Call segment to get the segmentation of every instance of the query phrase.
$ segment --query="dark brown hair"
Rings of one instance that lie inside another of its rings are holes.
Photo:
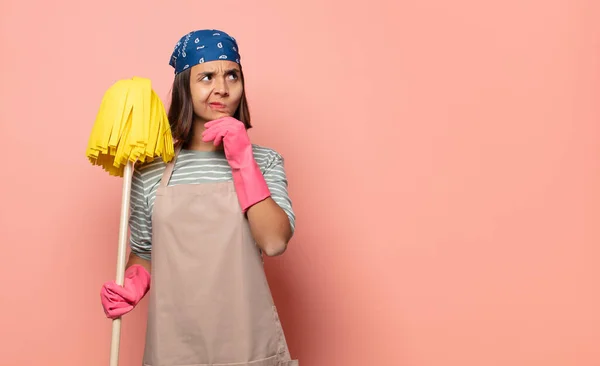
[[[191,68],[188,68],[175,76],[172,87],[171,94],[171,99],[168,111],[168,118],[175,144],[175,147],[187,145],[191,140],[193,136],[193,129],[194,113],[190,87],[190,80]],[[244,87],[242,93],[240,104],[233,117],[244,123],[247,130],[252,127],[251,122],[249,108]],[[242,84],[245,87],[243,72],[240,65],[240,76]]]

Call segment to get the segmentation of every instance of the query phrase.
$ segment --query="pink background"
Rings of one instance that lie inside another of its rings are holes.
[[[114,276],[121,182],[88,163],[83,152],[103,93],[117,79],[138,75],[152,78],[156,91],[166,100],[173,73],[167,63],[176,39],[191,29],[213,27],[227,30],[240,41],[254,122],[253,141],[275,148],[284,155],[298,221],[297,234],[285,256],[267,261],[268,273],[293,355],[305,366],[525,366],[600,366],[600,102],[600,4],[597,0],[419,1],[376,1],[353,5],[346,1],[179,1],[170,3],[154,1],[3,1],[0,10],[1,49],[0,102],[2,177],[0,284],[0,364],[10,366],[42,365],[81,366],[107,365],[111,326],[100,308],[99,287]],[[140,365],[146,301],[123,321],[122,365]]]

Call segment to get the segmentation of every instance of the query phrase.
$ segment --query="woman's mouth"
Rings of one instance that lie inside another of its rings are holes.
[[[215,109],[220,110],[225,109],[226,105],[222,103],[216,102],[209,103],[209,105],[212,109]]]

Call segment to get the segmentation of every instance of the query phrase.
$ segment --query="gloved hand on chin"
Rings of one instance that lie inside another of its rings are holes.
[[[142,266],[138,264],[134,264],[126,269],[123,286],[117,285],[115,281],[111,281],[104,283],[101,289],[101,302],[105,313],[108,318],[115,319],[131,311],[147,293],[150,287],[150,273]]]
[[[204,142],[213,141],[214,145],[218,146],[223,143],[225,155],[232,170],[232,174],[235,188],[243,212],[245,212],[253,205],[271,196],[270,191],[259,167],[254,158],[252,146],[244,124],[240,121],[232,117],[225,117],[206,123],[202,136]]]

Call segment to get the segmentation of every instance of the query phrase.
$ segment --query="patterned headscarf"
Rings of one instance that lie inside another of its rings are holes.
[[[175,70],[175,74],[182,72],[188,68],[200,63],[217,60],[227,60],[240,63],[240,57],[237,43],[234,38],[222,31],[211,29],[204,29],[191,32],[183,36],[176,44],[169,63]]]

